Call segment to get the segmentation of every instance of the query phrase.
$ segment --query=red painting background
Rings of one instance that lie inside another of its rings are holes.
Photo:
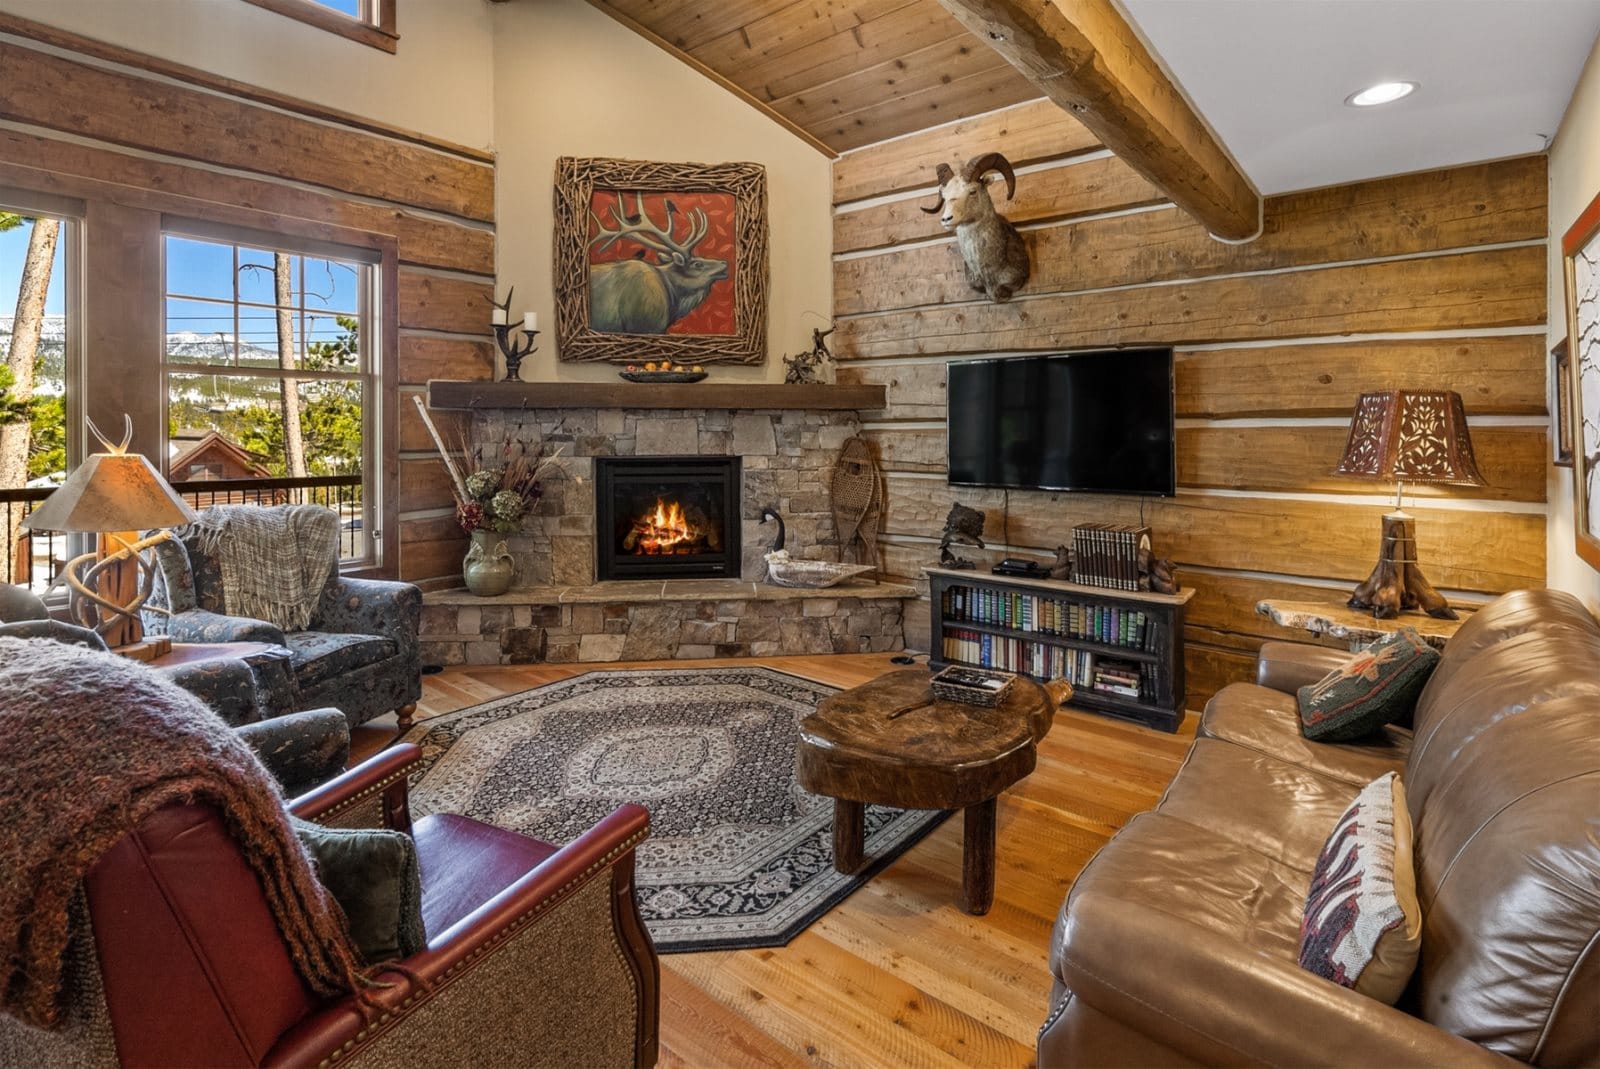
[[[687,214],[695,209],[704,210],[709,226],[706,236],[694,249],[695,256],[723,260],[728,264],[728,276],[712,285],[704,301],[684,317],[668,327],[667,335],[733,335],[737,333],[734,282],[737,270],[735,237],[736,197],[728,192],[645,192],[643,198],[646,214],[659,228],[667,219],[665,203],[670,198],[679,211],[674,218],[673,236],[680,240],[688,234]],[[612,230],[617,225],[611,211],[617,204],[617,190],[597,189],[592,193],[589,235],[592,241],[601,232],[597,216]],[[588,263],[595,264],[633,259],[645,247],[624,238],[603,251],[588,247]],[[635,191],[623,191],[623,206],[628,215],[636,211]],[[649,252],[649,262],[657,262],[656,253]]]

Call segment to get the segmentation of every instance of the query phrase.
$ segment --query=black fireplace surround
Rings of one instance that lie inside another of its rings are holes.
[[[596,575],[598,580],[738,578],[740,573],[740,457],[595,457]]]

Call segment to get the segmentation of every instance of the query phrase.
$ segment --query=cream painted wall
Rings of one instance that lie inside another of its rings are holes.
[[[769,361],[763,366],[713,365],[711,378],[722,381],[782,381],[781,353],[809,348],[810,331],[831,315],[831,171],[826,157],[731,94],[581,0],[527,0],[498,6],[494,13],[498,260],[499,297],[515,285],[514,319],[536,310],[542,329],[540,351],[522,366],[528,380],[617,381],[614,365],[559,363],[556,358],[552,262],[552,184],[558,156],[611,157],[680,162],[754,161],[767,167],[770,224]]]
[[[493,62],[488,0],[401,0],[397,12],[398,50],[392,55],[239,0],[0,0],[0,10],[93,38],[404,128],[477,148],[493,147]]]
[[[1549,173],[1550,265],[1549,273],[1550,345],[1555,345],[1567,332],[1561,238],[1600,190],[1600,42],[1595,44],[1550,151]],[[1590,608],[1600,613],[1600,573],[1576,555],[1574,547],[1573,471],[1550,467],[1548,546],[1548,584],[1574,593],[1584,599]]]

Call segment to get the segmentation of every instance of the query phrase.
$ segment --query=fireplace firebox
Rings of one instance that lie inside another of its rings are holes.
[[[741,566],[739,492],[741,469],[740,457],[695,457],[595,458],[596,534],[596,577],[600,580],[722,578],[738,578]]]

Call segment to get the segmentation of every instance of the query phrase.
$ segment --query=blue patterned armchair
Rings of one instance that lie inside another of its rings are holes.
[[[156,546],[157,575],[149,605],[167,608],[171,613],[144,612],[146,633],[168,635],[177,643],[267,642],[287,647],[293,655],[291,666],[298,692],[296,708],[335,706],[343,712],[352,727],[394,710],[402,733],[409,729],[421,691],[418,635],[422,593],[410,583],[346,578],[333,569],[307,630],[286,633],[270,622],[228,614],[218,560],[203,549],[197,528],[175,528],[174,538]]]
[[[239,660],[225,659],[156,669],[177,685],[199,697],[240,735],[278,781],[286,797],[294,798],[316,788],[343,772],[349,757],[350,725],[338,709],[312,709],[257,721],[258,709],[251,666]],[[42,639],[108,651],[105,641],[91,629],[32,614],[0,624],[0,637]],[[10,615],[0,611],[0,622]]]

